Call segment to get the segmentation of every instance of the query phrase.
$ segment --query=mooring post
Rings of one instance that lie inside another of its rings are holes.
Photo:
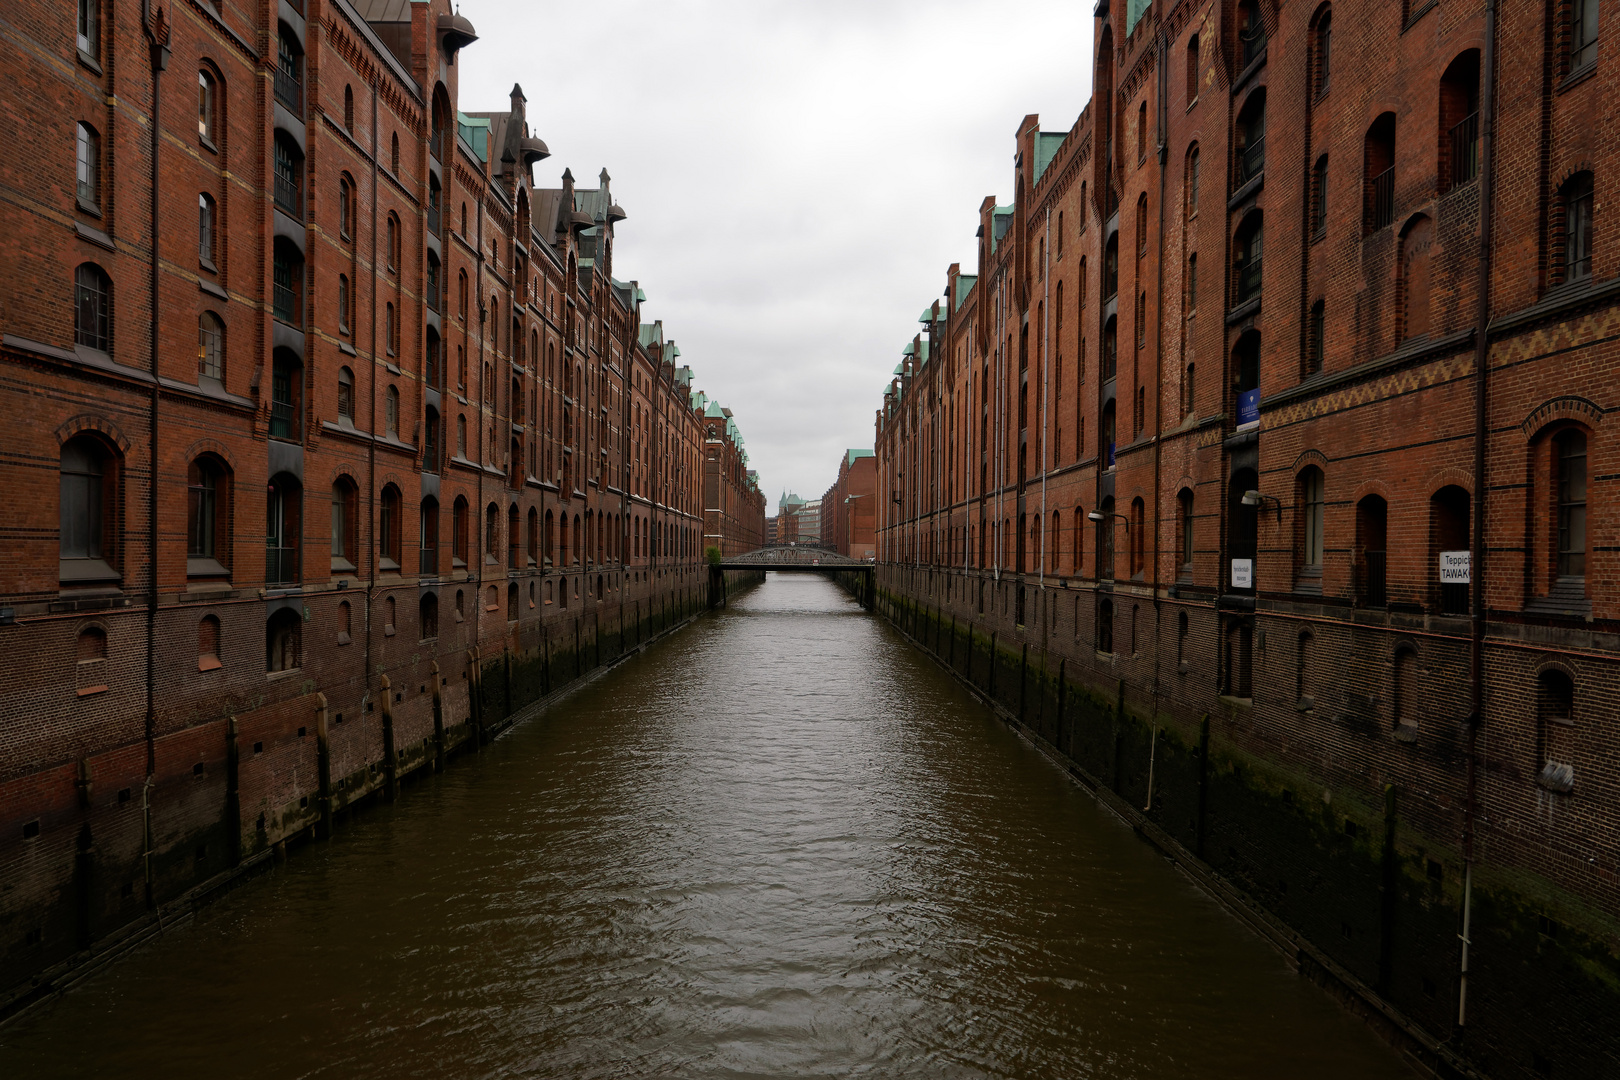
[[[333,831],[333,810],[330,743],[328,720],[328,703],[324,694],[317,693],[316,732],[319,825],[318,838],[325,840],[331,838]]]
[[[397,798],[397,756],[395,746],[393,718],[393,697],[390,678],[385,675],[381,677],[382,703],[382,724],[385,788],[385,801],[392,802]]]
[[[435,749],[434,766],[434,773],[443,773],[445,758],[445,723],[440,671],[438,663],[434,660],[431,664],[432,692],[432,701],[434,732],[433,736]]]

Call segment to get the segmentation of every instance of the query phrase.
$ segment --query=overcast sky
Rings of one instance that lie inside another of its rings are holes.
[[[1068,130],[1089,96],[1091,4],[1074,0],[1020,3],[923,0],[663,0],[607,4],[526,0],[461,0],[482,38],[461,55],[460,107],[468,112],[503,109],[514,80],[524,87],[529,122],[553,153],[534,167],[537,183],[553,187],[566,166],[584,186],[607,167],[616,199],[630,215],[616,230],[614,275],[638,280],[648,296],[643,319],[661,319],[695,373],[695,385],[734,411],[773,514],[783,488],[816,499],[833,480],[843,450],[873,446],[875,409],[921,311],[942,291],[950,262],[974,269],[978,203],[987,194],[1009,203],[1016,130],[1024,114],[1039,113],[1044,131]]]

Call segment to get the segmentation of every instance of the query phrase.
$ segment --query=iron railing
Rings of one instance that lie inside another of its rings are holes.
[[[274,89],[276,97],[294,113],[302,113],[302,90],[301,81],[296,73],[278,66],[274,75]]]
[[[296,217],[302,216],[301,189],[295,177],[285,175],[278,170],[275,176],[274,193],[275,203],[288,213]]]
[[[427,223],[430,233],[442,239],[442,217],[440,209],[437,205],[430,204],[427,211]]]
[[[1450,132],[1451,182],[1454,186],[1466,184],[1477,178],[1479,165],[1478,112],[1471,114],[1453,127]]]
[[[1241,68],[1245,69],[1256,60],[1265,49],[1267,38],[1264,28],[1257,21],[1253,28],[1239,34],[1242,50],[1242,59]]]
[[[266,582],[270,585],[294,584],[297,580],[298,563],[297,558],[298,553],[296,548],[267,545],[266,554]]]
[[[1393,193],[1394,181],[1394,166],[1373,177],[1369,183],[1368,231],[1373,231],[1390,225],[1393,219],[1394,203]]]
[[[1237,186],[1240,187],[1264,171],[1265,163],[1265,136],[1261,135],[1253,140],[1239,156]]]
[[[1261,280],[1262,256],[1254,255],[1249,257],[1239,269],[1238,275],[1236,303],[1242,303],[1260,294]]]
[[[1365,551],[1364,556],[1361,595],[1362,602],[1367,606],[1378,607],[1385,606],[1387,602],[1387,576],[1386,551]]]

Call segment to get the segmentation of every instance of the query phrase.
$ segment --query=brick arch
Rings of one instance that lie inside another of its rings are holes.
[[[1560,421],[1573,420],[1593,429],[1598,427],[1603,417],[1603,409],[1588,399],[1573,395],[1563,395],[1549,399],[1533,410],[1522,422],[1521,428],[1527,440],[1533,439],[1545,428]]]
[[[1399,635],[1389,648],[1389,657],[1392,661],[1404,653],[1410,653],[1421,662],[1422,654],[1416,639],[1407,635]]]
[[[1474,492],[1473,473],[1451,465],[1432,471],[1426,481],[1427,489],[1431,495],[1448,486],[1456,486],[1467,492],[1472,500]]]
[[[1308,24],[1313,30],[1317,27],[1324,16],[1332,13],[1333,5],[1331,0],[1326,0],[1315,9],[1309,20]]]
[[[1178,494],[1183,490],[1187,490],[1193,492],[1196,498],[1197,483],[1190,475],[1184,474],[1175,482],[1175,489]]]
[[[64,444],[75,436],[85,431],[95,431],[105,436],[115,444],[121,453],[128,454],[130,441],[113,422],[99,415],[93,414],[82,414],[67,421],[57,428],[55,433],[60,446]]]
[[[1535,663],[1531,670],[1535,680],[1539,683],[1540,678],[1549,671],[1557,671],[1568,677],[1578,693],[1581,684],[1579,674],[1569,661],[1568,657],[1551,654],[1543,654]]]
[[[1305,467],[1313,464],[1322,470],[1325,478],[1328,471],[1329,461],[1323,453],[1314,449],[1308,449],[1301,452],[1294,461],[1291,467],[1292,472],[1296,475]]]
[[[1588,172],[1596,176],[1597,172],[1590,158],[1585,156],[1587,152],[1585,147],[1565,157],[1559,169],[1553,174],[1556,178],[1551,186],[1554,193],[1562,189],[1565,184],[1576,174],[1582,172]]]
[[[205,438],[195,442],[185,451],[185,457],[188,464],[204,453],[212,454],[218,457],[230,468],[234,474],[237,470],[237,465],[230,452],[224,444],[212,439]]]
[[[339,479],[346,479],[359,490],[360,486],[353,468],[349,463],[339,462],[333,465],[329,472],[327,486],[331,488]]]
[[[1396,501],[1392,492],[1389,487],[1384,481],[1377,479],[1368,479],[1359,484],[1350,495],[1349,501],[1352,507],[1358,504],[1366,496],[1376,494],[1383,498],[1392,509]]]

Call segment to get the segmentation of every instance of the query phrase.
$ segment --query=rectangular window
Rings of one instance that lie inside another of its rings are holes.
[[[77,125],[77,165],[76,169],[77,195],[78,201],[93,207],[98,206],[99,194],[99,135],[85,123]]]
[[[77,39],[77,46],[79,50],[94,59],[99,57],[99,0],[78,0]]]
[[[1599,22],[1599,0],[1573,0],[1571,11],[1569,71],[1578,71],[1597,60],[1597,53]]]

